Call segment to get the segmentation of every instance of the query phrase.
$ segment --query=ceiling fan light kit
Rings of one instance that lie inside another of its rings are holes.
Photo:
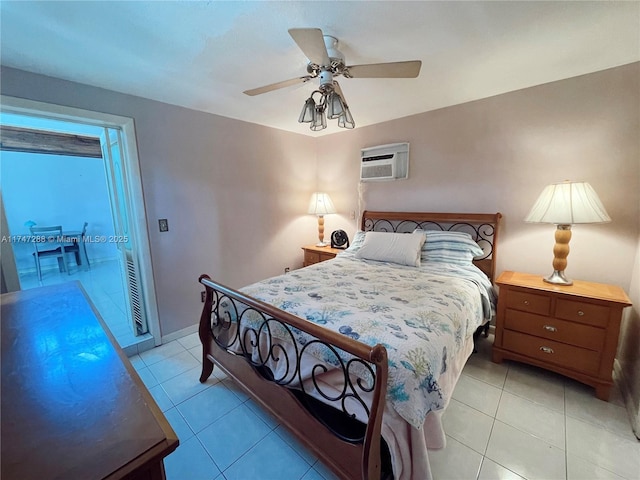
[[[325,88],[325,92],[318,90],[314,91],[309,99],[306,100],[304,107],[299,119],[299,123],[304,123],[309,122],[308,115],[305,115],[310,101],[315,103],[315,114],[311,121],[310,129],[314,131],[318,131],[327,127],[326,119],[338,119],[338,126],[345,128],[351,129],[355,127],[354,121],[346,104],[341,97],[339,93],[332,88]],[[314,93],[319,93],[321,97],[320,101],[316,104],[312,98]]]
[[[356,127],[348,107],[342,98],[338,83],[334,81],[332,85],[321,85],[320,89],[313,91],[310,97],[306,100],[298,120],[301,123],[310,123],[310,129],[313,131],[318,131],[327,127],[327,119],[338,119],[338,125],[344,128],[350,129]],[[317,94],[321,96],[316,103],[313,97]]]
[[[309,123],[311,131],[318,131],[327,127],[327,119],[337,119],[338,127],[351,129],[356,126],[338,82],[334,80],[335,76],[342,75],[346,78],[414,78],[419,75],[421,64],[420,60],[349,66],[345,65],[345,57],[338,49],[338,39],[329,35],[324,35],[319,28],[297,28],[288,30],[290,35],[309,60],[307,67],[308,75],[267,85],[256,89],[246,90],[245,94],[252,96],[261,94],[300,83],[305,83],[314,78],[319,78],[320,82],[318,89],[313,91],[310,97],[306,100],[298,120],[301,123]],[[314,94],[319,94],[321,98],[317,102],[313,99]]]

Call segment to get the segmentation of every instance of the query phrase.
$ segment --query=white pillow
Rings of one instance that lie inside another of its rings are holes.
[[[404,233],[376,232],[366,232],[362,246],[355,254],[356,258],[388,262],[411,266],[420,267],[421,249],[426,237],[424,232]]]

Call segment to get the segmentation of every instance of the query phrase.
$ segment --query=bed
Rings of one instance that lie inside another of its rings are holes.
[[[216,364],[328,466],[341,479],[368,479],[425,480],[431,478],[427,450],[443,448],[446,440],[440,419],[466,361],[472,352],[477,331],[489,324],[495,310],[492,284],[494,277],[500,214],[462,214],[364,211],[361,226],[350,247],[336,258],[247,286],[240,291],[226,287],[203,274],[199,280],[207,292],[198,330],[203,349],[202,383],[207,380]]]

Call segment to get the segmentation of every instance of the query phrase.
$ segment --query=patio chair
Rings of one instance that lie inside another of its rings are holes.
[[[86,251],[85,239],[88,222],[84,222],[83,228],[79,236],[74,238],[71,243],[65,243],[64,246],[65,252],[75,255],[76,264],[79,266],[86,260],[86,267],[90,269],[90,265]],[[80,249],[82,249],[83,256],[80,255]]]
[[[32,242],[34,246],[34,252],[33,254],[37,269],[38,279],[42,282],[42,272],[40,259],[50,257],[56,257],[60,271],[66,271],[69,273],[67,268],[66,253],[63,243],[62,226],[55,226],[41,227],[31,226],[30,230],[33,237]]]

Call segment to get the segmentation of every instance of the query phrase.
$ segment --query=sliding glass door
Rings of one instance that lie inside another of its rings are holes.
[[[123,276],[123,282],[129,292],[127,304],[128,316],[132,321],[132,328],[136,335],[148,333],[147,314],[143,297],[138,257],[137,238],[131,221],[133,208],[130,200],[132,196],[128,188],[130,184],[125,158],[126,154],[123,148],[122,133],[120,129],[114,128],[104,128],[100,138],[104,161],[108,182],[115,234],[113,238],[107,240],[115,243],[119,253]]]

